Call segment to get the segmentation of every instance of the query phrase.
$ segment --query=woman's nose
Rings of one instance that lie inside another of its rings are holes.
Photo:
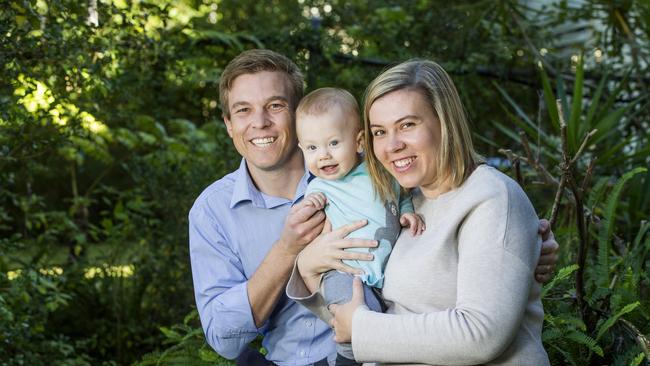
[[[399,151],[404,148],[405,144],[398,134],[390,134],[388,137],[388,141],[387,148],[389,152],[394,152]]]

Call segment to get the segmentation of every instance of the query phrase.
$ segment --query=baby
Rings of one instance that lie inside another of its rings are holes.
[[[323,208],[333,229],[363,219],[367,220],[367,225],[351,233],[348,237],[378,240],[377,248],[351,248],[347,250],[373,253],[373,261],[344,260],[345,264],[364,270],[364,274],[360,276],[363,282],[367,305],[374,311],[382,311],[381,301],[378,290],[383,286],[384,268],[393,246],[403,226],[409,228],[412,235],[421,234],[426,227],[420,216],[414,213],[410,195],[404,193],[395,181],[393,200],[384,203],[375,192],[361,154],[363,133],[360,122],[358,105],[354,97],[345,90],[333,88],[321,88],[310,93],[302,99],[296,111],[297,135],[309,171],[316,177],[310,182],[302,204]],[[345,303],[351,299],[353,276],[344,272],[330,271],[323,276],[320,286],[320,291],[327,305]],[[350,344],[338,344],[336,365],[356,365]]]

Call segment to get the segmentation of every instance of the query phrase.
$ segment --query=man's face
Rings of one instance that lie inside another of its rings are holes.
[[[294,114],[288,79],[284,73],[263,71],[257,73],[240,75],[234,81],[228,94],[230,118],[224,118],[227,130],[238,152],[247,160],[248,168],[253,175],[255,171],[271,171],[283,168],[288,159],[294,154],[299,153],[293,120]]]
[[[328,180],[335,180],[345,177],[360,161],[360,145],[359,122],[356,116],[349,116],[338,107],[333,107],[330,111],[318,115],[300,114],[297,119],[297,127],[300,144],[307,166],[311,173],[320,178]]]

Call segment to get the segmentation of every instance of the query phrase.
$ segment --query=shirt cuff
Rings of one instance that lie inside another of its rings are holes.
[[[266,323],[259,328],[256,328],[247,289],[248,280],[234,286],[220,297],[219,300],[222,304],[221,310],[214,314],[214,319],[221,319],[215,325],[223,329],[219,332],[226,338],[238,338],[248,334],[254,336],[262,331]],[[228,309],[230,311],[223,312],[224,309]]]
[[[287,297],[295,301],[305,307],[317,316],[327,324],[329,324],[332,317],[322,296],[320,286],[322,283],[323,277],[322,273],[319,282],[319,288],[315,293],[310,293],[309,289],[306,286],[297,266],[297,257],[286,287],[286,293]]]

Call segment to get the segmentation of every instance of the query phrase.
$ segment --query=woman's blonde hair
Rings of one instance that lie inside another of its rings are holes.
[[[394,181],[390,173],[383,167],[374,154],[372,134],[370,128],[369,111],[375,101],[385,95],[398,90],[409,89],[421,93],[430,105],[440,123],[441,129],[441,139],[437,164],[436,182],[447,182],[454,188],[460,186],[470,174],[475,165],[483,160],[474,150],[466,115],[458,93],[450,77],[441,66],[434,62],[426,60],[413,59],[399,64],[385,71],[372,81],[366,90],[364,98],[364,146],[367,165],[375,190],[382,200],[395,199],[393,187]]]

